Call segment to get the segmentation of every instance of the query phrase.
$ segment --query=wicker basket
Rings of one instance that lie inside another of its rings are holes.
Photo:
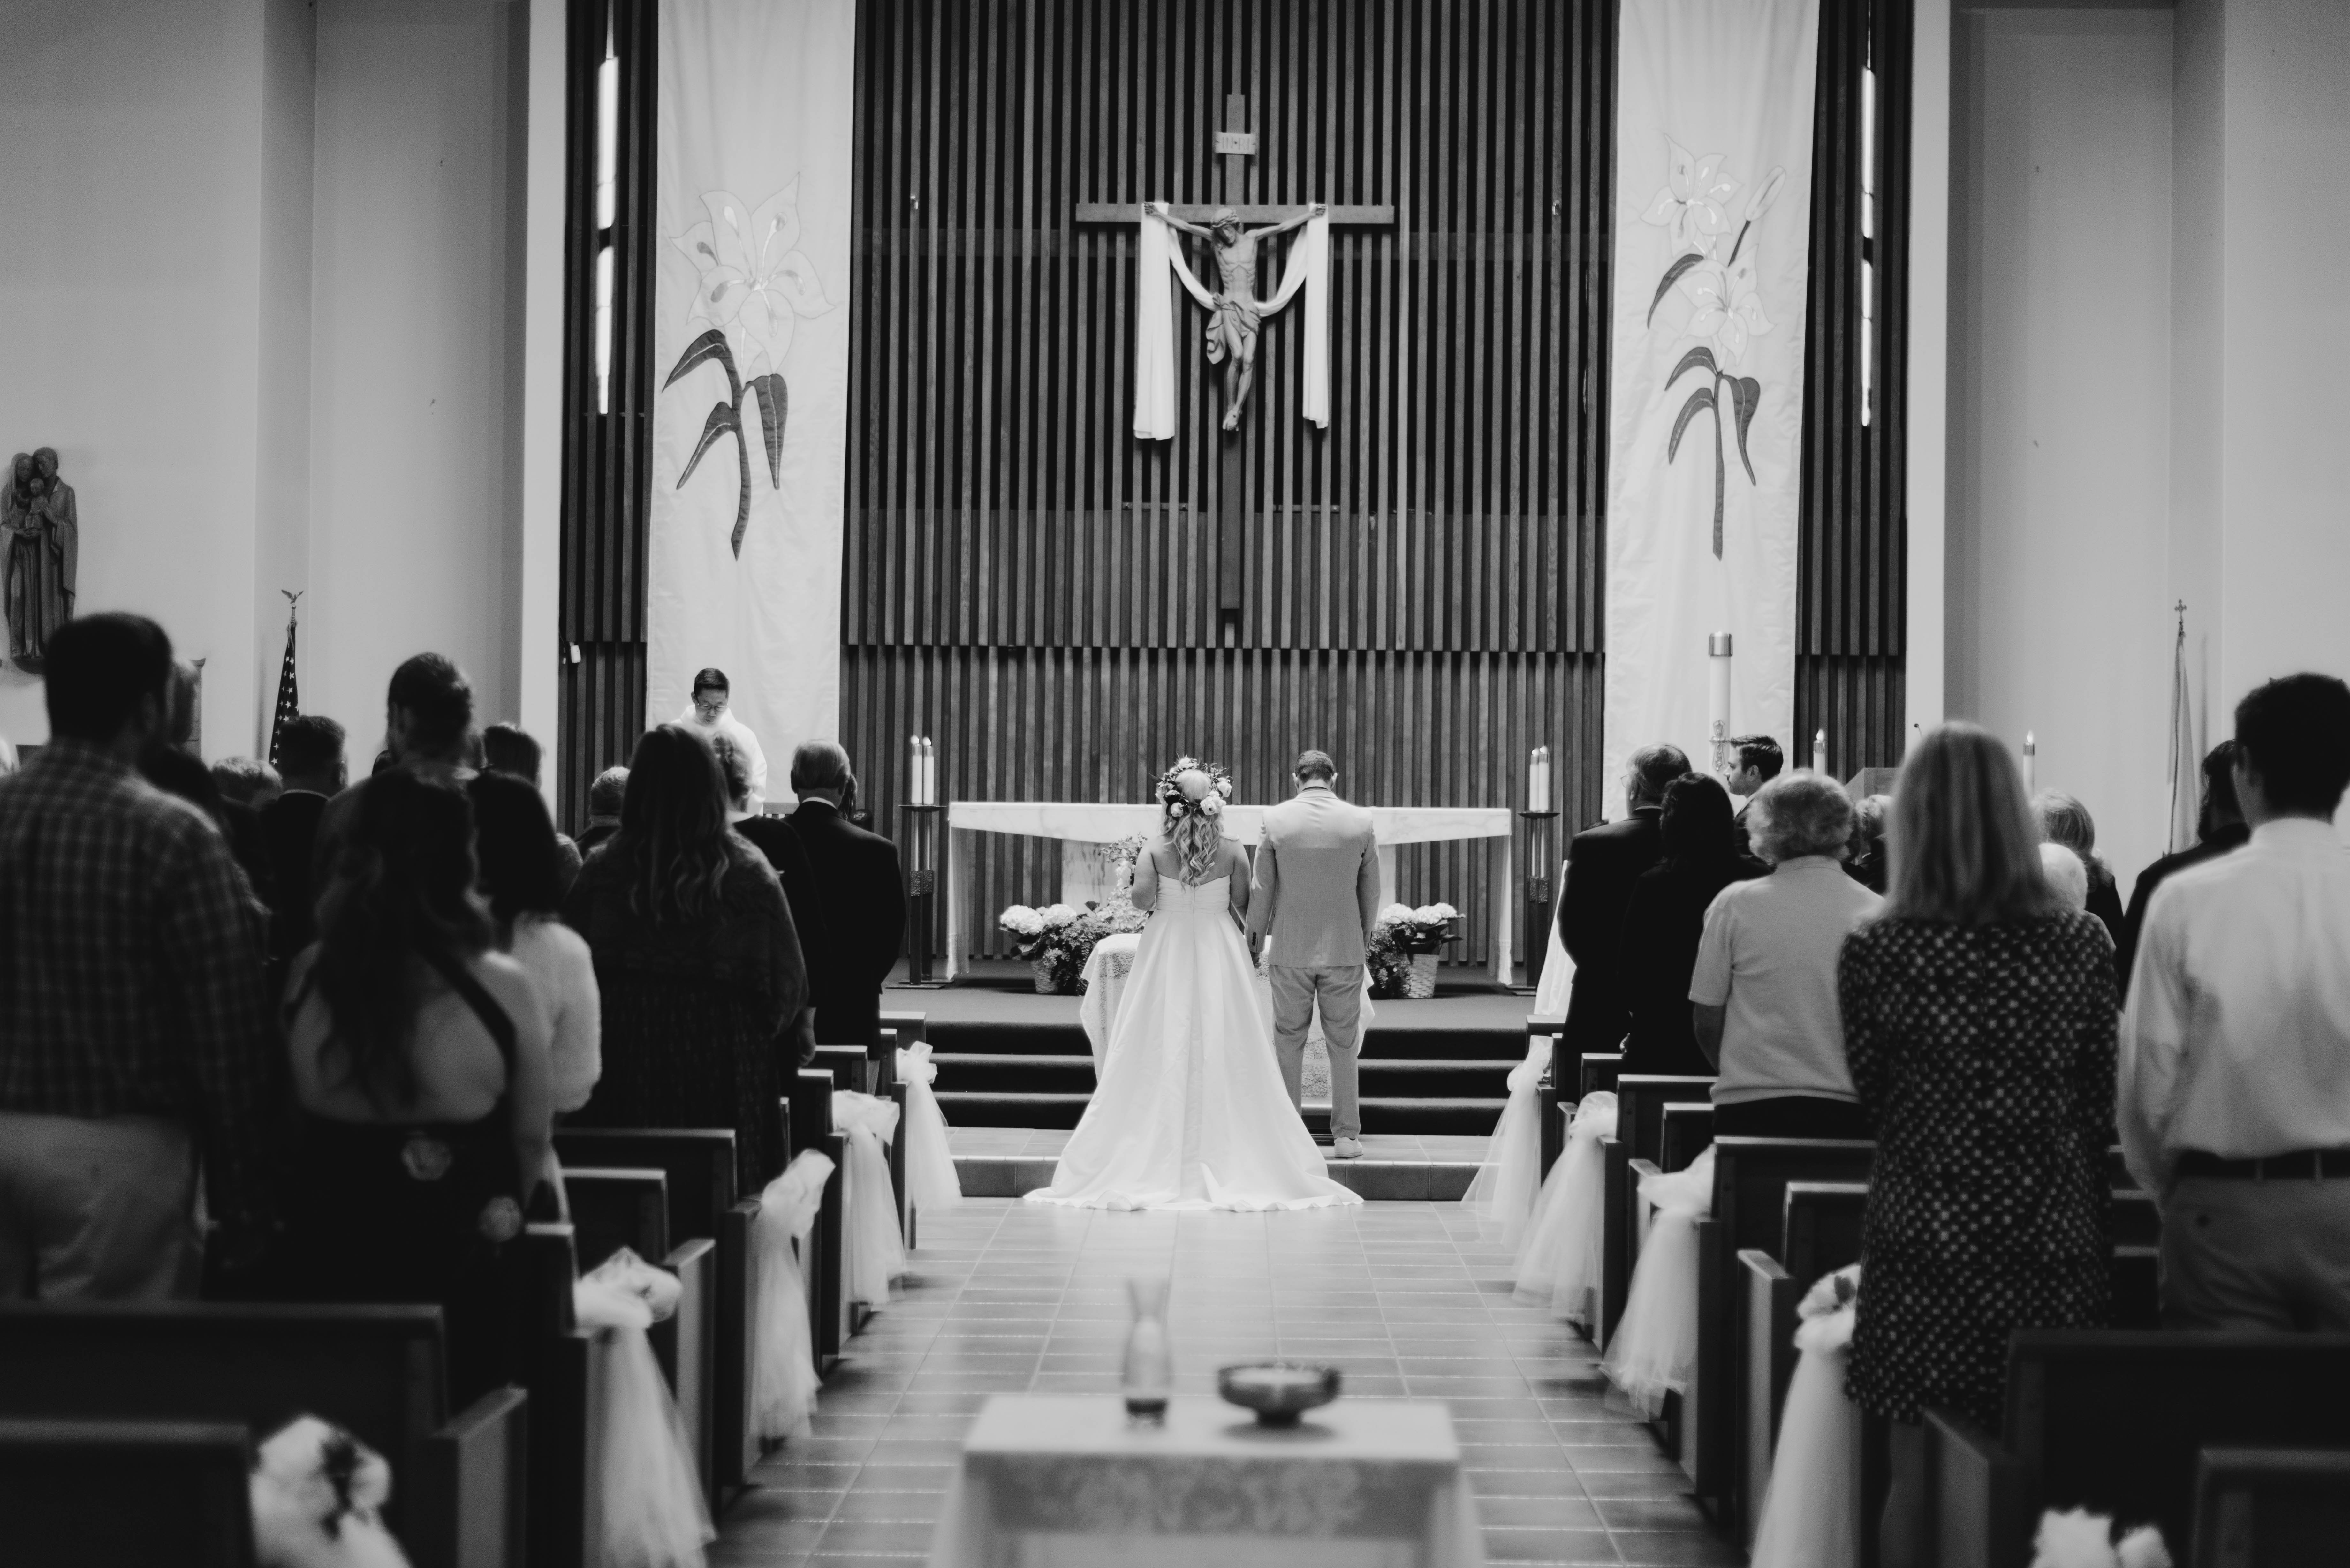
[[[1408,999],[1430,999],[1435,995],[1439,958],[1434,952],[1420,952],[1412,954],[1403,992]]]
[[[1035,993],[1043,994],[1055,994],[1056,988],[1055,979],[1055,965],[1050,958],[1041,957],[1032,961],[1031,964]]]

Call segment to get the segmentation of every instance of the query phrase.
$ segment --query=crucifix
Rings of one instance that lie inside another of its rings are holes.
[[[1232,93],[1224,101],[1224,126],[1213,141],[1222,159],[1221,203],[1079,202],[1072,216],[1080,224],[1164,223],[1177,273],[1211,313],[1203,347],[1210,363],[1222,366],[1222,412],[1218,493],[1219,618],[1228,641],[1234,639],[1242,608],[1243,529],[1247,510],[1241,417],[1253,384],[1256,344],[1261,320],[1285,304],[1299,284],[1295,276],[1284,281],[1278,298],[1268,303],[1257,294],[1258,243],[1324,218],[1331,225],[1383,226],[1396,222],[1392,205],[1273,204],[1246,202],[1247,160],[1257,152],[1257,137],[1247,128],[1249,109],[1245,96]],[[1214,258],[1213,292],[1193,282],[1181,258],[1182,234],[1207,240]],[[1171,364],[1143,351],[1148,334],[1166,329],[1138,310],[1137,375],[1171,376]],[[1138,411],[1138,436],[1168,440],[1174,423],[1145,431]],[[1308,385],[1318,372],[1309,347]],[[1326,414],[1308,405],[1307,415],[1326,423]],[[1154,253],[1146,247],[1138,257],[1147,268]],[[1307,284],[1309,290],[1327,285],[1317,278]],[[1145,400],[1138,386],[1138,410]],[[1173,382],[1164,382],[1170,401]]]

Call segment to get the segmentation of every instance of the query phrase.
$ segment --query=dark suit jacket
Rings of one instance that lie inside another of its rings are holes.
[[[733,825],[736,832],[760,850],[781,879],[795,928],[806,969],[812,980],[827,972],[831,965],[830,928],[814,871],[801,841],[785,818],[754,814]]]
[[[1636,880],[1661,858],[1660,806],[1643,805],[1625,818],[1586,829],[1571,838],[1558,920],[1558,933],[1575,967],[1561,1050],[1576,1054],[1613,1052],[1623,1038],[1627,1023],[1620,963],[1623,922]]]
[[[873,1046],[878,1040],[880,990],[902,952],[905,921],[905,891],[897,848],[892,842],[849,823],[829,802],[804,799],[788,822],[805,852],[827,918],[830,962],[811,975],[817,1041]]]
[[[1624,1044],[1624,1072],[1651,1075],[1711,1075],[1715,1071],[1695,1043],[1689,992],[1707,911],[1723,887],[1767,874],[1768,867],[1741,855],[1709,866],[1689,867],[1661,861],[1637,877],[1623,920],[1620,966],[1629,1028]]]
[[[2250,842],[2251,829],[2241,822],[2221,826],[2189,848],[2158,859],[2142,873],[2136,883],[2116,947],[2116,973],[2121,995],[2126,999],[2130,971],[2148,905],[2158,887],[2176,872],[2235,851]]]
[[[272,953],[282,958],[297,953],[315,938],[313,856],[318,828],[328,797],[310,791],[288,791],[268,804],[260,813],[261,830],[272,868]]]

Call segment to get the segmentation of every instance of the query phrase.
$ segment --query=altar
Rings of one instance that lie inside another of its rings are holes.
[[[1058,839],[1070,848],[1103,845],[1159,830],[1160,808],[1149,802],[1103,804],[953,801],[945,807],[948,840],[942,894],[949,914],[945,975],[950,981],[962,969],[970,940],[963,891],[973,885],[978,835],[985,832]],[[1374,823],[1381,870],[1381,903],[1395,902],[1397,845],[1482,838],[1487,843],[1489,897],[1492,899],[1491,972],[1503,986],[1513,984],[1511,896],[1514,885],[1513,814],[1506,808],[1399,807],[1365,806]],[[1253,851],[1261,835],[1265,805],[1233,805],[1222,818],[1225,835]],[[1083,887],[1080,862],[1095,859],[1089,848],[1065,856],[1064,902],[1099,896]]]

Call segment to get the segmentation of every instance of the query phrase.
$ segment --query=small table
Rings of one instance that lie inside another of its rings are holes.
[[[1261,1428],[1248,1413],[1208,1397],[1174,1398],[1163,1427],[1131,1426],[1117,1396],[996,1395],[989,1399],[971,1430],[933,1538],[931,1568],[1074,1568],[1079,1564],[1115,1564],[1117,1568],[1477,1568],[1483,1562],[1476,1513],[1447,1407],[1436,1402],[1339,1400],[1288,1429]]]

